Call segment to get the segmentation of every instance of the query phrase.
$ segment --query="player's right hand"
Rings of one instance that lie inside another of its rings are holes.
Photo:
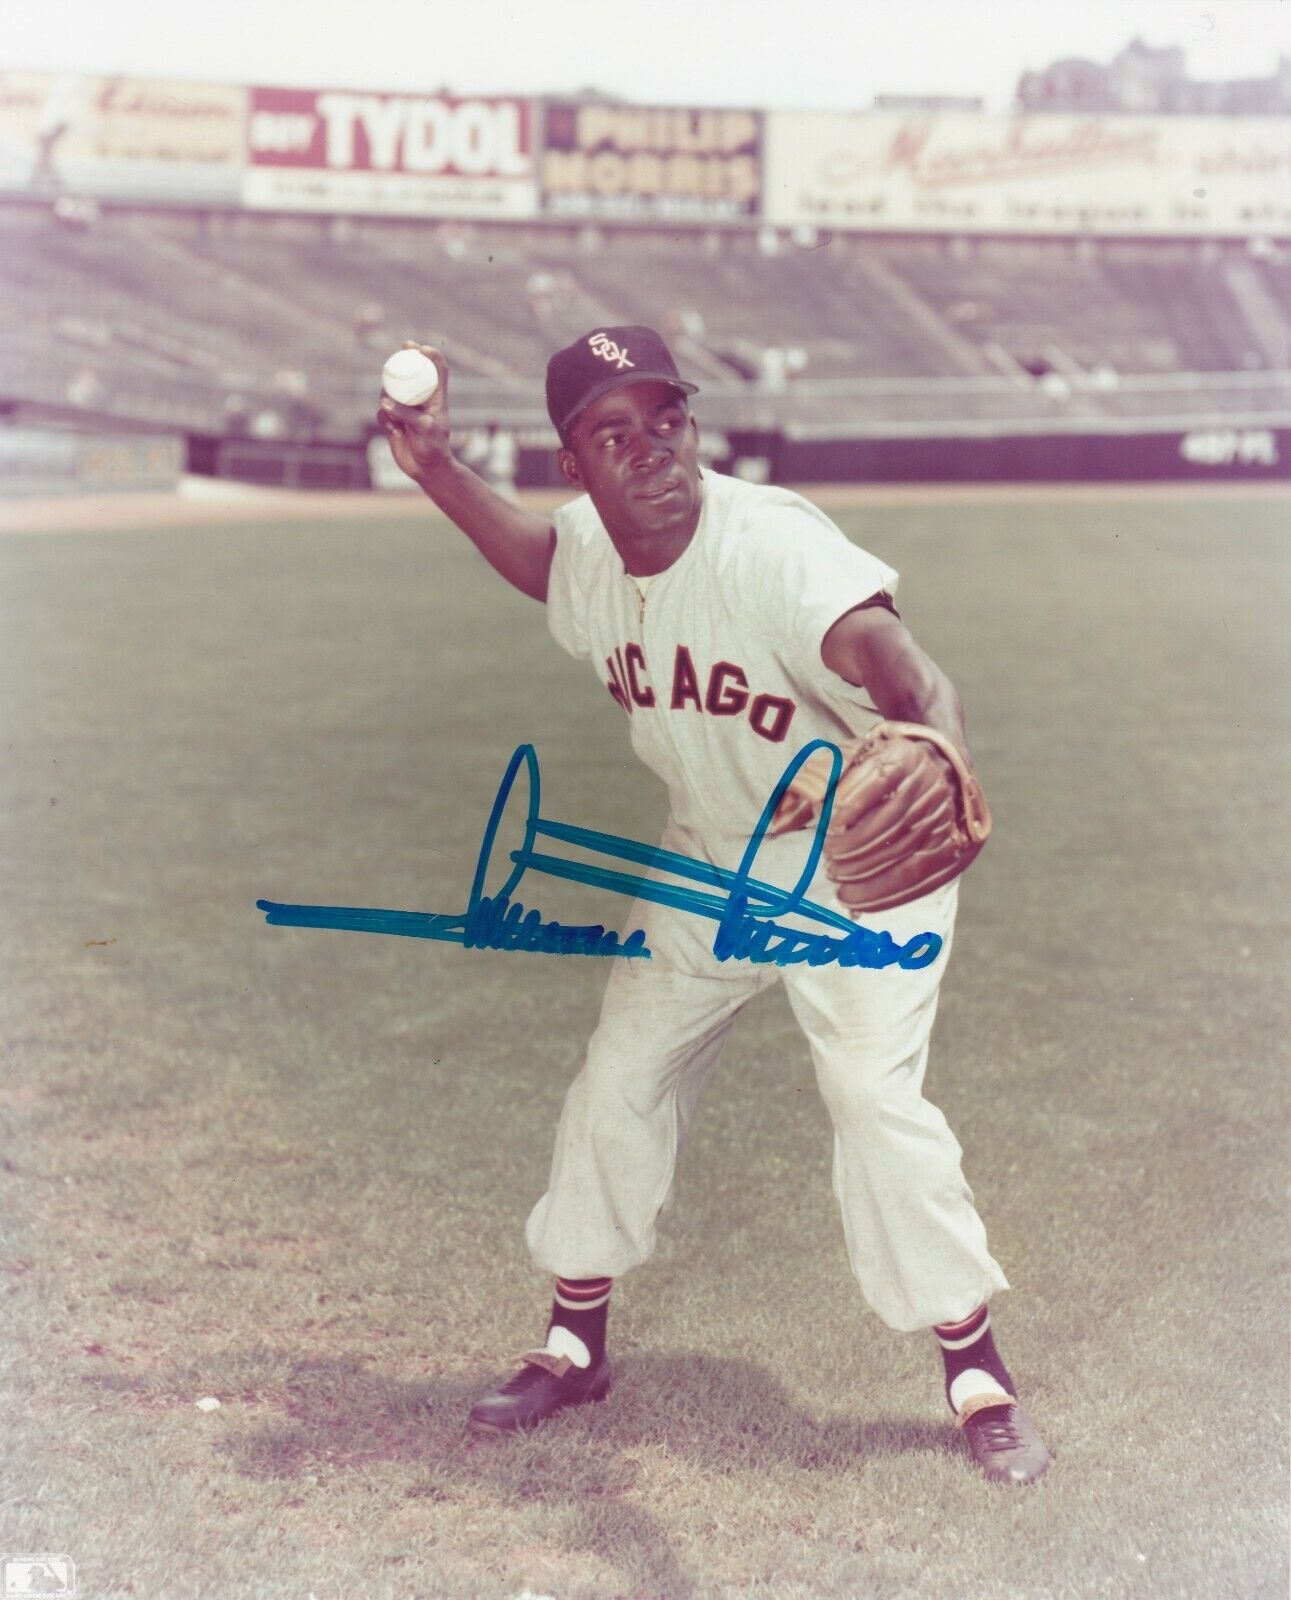
[[[399,404],[383,393],[377,414],[377,422],[388,438],[394,459],[403,472],[423,486],[453,463],[447,402],[448,368],[442,353],[433,347],[406,340],[402,348],[419,350],[433,362],[439,373],[439,386],[424,404],[418,407]]]

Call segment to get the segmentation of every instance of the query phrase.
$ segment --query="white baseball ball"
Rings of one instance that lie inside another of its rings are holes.
[[[422,406],[436,391],[439,381],[438,369],[429,358],[418,349],[404,349],[392,354],[383,367],[382,382],[385,393],[398,403],[411,406]]]

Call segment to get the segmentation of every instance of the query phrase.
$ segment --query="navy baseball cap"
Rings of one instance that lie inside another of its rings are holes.
[[[657,331],[639,324],[594,329],[552,356],[547,366],[546,399],[550,418],[561,438],[578,414],[606,393],[632,383],[652,381],[666,382],[686,395],[697,393],[697,385],[681,379],[675,360]]]

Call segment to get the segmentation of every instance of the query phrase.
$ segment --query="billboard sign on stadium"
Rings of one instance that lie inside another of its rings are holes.
[[[240,87],[121,76],[5,71],[0,72],[0,191],[50,197],[68,191],[87,196],[179,204],[237,203],[240,195],[246,91]]]
[[[1218,235],[1286,234],[1291,222],[1291,119],[1243,117],[1109,116],[854,113],[768,113],[766,126],[764,210],[773,224],[853,230],[1139,235]]]
[[[537,210],[532,107],[524,99],[251,88],[243,198],[248,206],[265,209],[484,219],[533,217]]]
[[[543,212],[565,219],[707,221],[737,220],[758,215],[761,191],[762,113],[744,110],[641,106],[592,102],[550,101],[545,106],[541,183]]]

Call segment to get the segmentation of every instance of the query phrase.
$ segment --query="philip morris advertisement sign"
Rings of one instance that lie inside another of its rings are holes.
[[[243,157],[246,90],[234,86],[121,76],[0,71],[0,191],[52,198],[64,192],[107,198],[201,204],[237,203]]]
[[[765,131],[765,212],[777,225],[865,230],[1150,235],[1246,235],[1291,233],[1291,119],[1231,117],[1112,117],[1044,115],[769,113]]]
[[[488,219],[532,217],[537,210],[531,105],[525,100],[265,88],[250,89],[244,202],[259,208]]]
[[[541,165],[542,208],[549,215],[566,218],[705,221],[745,219],[758,214],[761,190],[762,114],[752,111],[721,109],[652,108],[625,105],[552,101],[546,104],[544,144]]]

